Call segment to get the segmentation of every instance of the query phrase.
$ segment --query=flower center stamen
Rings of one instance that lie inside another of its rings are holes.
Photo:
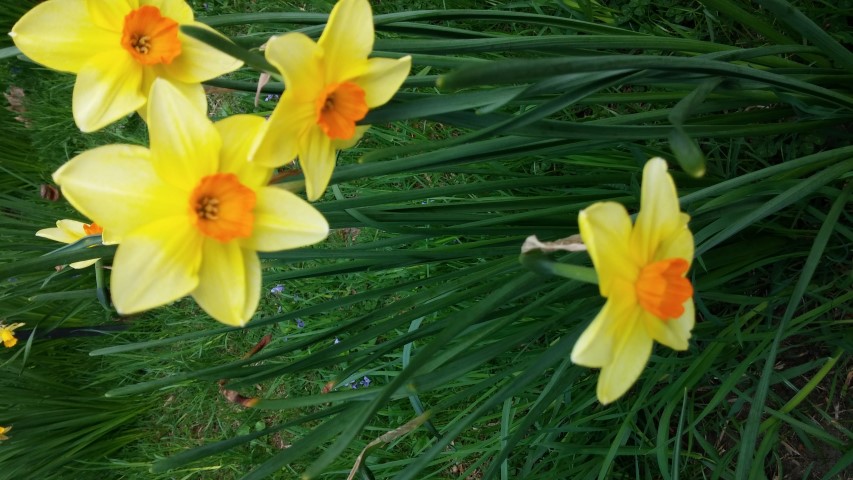
[[[190,216],[194,217],[194,224],[202,234],[222,242],[226,242],[236,238],[245,238],[251,236],[254,222],[253,210],[256,202],[255,192],[241,183],[235,174],[227,173],[221,173],[203,177],[190,196],[189,203]]]
[[[364,90],[356,84],[351,82],[344,82],[327,86],[316,100],[316,111],[317,123],[328,136],[333,139],[351,139],[355,133],[355,123],[365,117],[369,109],[366,103],[366,95]]]
[[[181,44],[178,36],[179,26],[177,22],[161,15],[159,8],[149,5],[145,5],[125,15],[121,44],[138,62],[144,65],[169,64],[181,53]]]
[[[651,263],[642,269],[636,282],[635,288],[639,304],[648,312],[665,321],[680,317],[684,312],[684,304],[693,294],[692,284],[683,276],[689,268],[688,262],[681,258],[673,258]]]

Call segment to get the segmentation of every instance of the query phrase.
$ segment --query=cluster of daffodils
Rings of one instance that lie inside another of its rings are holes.
[[[61,219],[55,228],[40,230],[37,235],[68,244],[90,235],[101,235],[104,244],[118,244],[110,276],[112,300],[119,313],[130,314],[161,306],[189,294],[215,320],[240,327],[252,318],[260,299],[261,267],[257,253],[308,246],[326,239],[329,227],[324,217],[305,200],[270,183],[275,168],[298,159],[305,176],[308,201],[320,199],[330,180],[338,150],[355,145],[368,126],[355,126],[371,109],[388,102],[408,75],[411,59],[368,59],[375,39],[369,0],[339,0],[318,43],[296,32],[271,39],[265,53],[270,63],[279,69],[287,88],[269,121],[253,115],[236,115],[214,123],[207,118],[205,93],[200,83],[240,68],[241,62],[181,33],[182,24],[211,29],[194,20],[192,9],[182,0],[47,0],[23,16],[10,33],[17,47],[28,57],[50,68],[77,74],[71,106],[76,124],[84,132],[96,131],[136,111],[148,124],[150,146],[108,145],[86,151],[67,162],[52,176],[70,203],[93,223]],[[5,346],[14,346],[13,325],[1,329]],[[96,260],[71,263],[72,268],[84,268]]]

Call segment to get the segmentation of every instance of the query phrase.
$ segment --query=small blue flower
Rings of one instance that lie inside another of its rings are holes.
[[[280,294],[284,291],[284,287],[282,284],[278,284],[270,290],[270,293],[276,294]]]
[[[340,343],[340,339],[336,337],[335,338],[333,344],[338,344]]]
[[[362,381],[360,382],[359,382],[362,387],[367,387],[370,385],[371,381],[369,377],[368,376],[364,376]]]
[[[305,323],[304,322],[301,318],[296,318],[297,328],[301,328],[300,329],[305,327]]]

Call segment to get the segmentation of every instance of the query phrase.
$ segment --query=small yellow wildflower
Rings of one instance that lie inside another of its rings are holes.
[[[48,0],[34,7],[17,22],[10,33],[17,47],[29,58],[50,68],[77,74],[72,101],[73,116],[79,128],[85,132],[96,131],[134,111],[144,115],[151,85],[156,78],[166,78],[184,94],[199,111],[206,112],[206,99],[201,82],[234,70],[241,66],[241,62],[211,47],[180,32],[179,25],[188,25],[209,28],[195,21],[191,8],[182,0],[120,0],[98,1],[76,0]]]
[[[24,323],[15,323],[7,325],[0,323],[0,339],[3,343],[6,348],[12,348],[17,344],[18,340],[15,336],[14,331],[24,325]]]
[[[399,59],[367,58],[373,49],[374,33],[371,8],[367,0],[340,0],[332,10],[326,27],[317,44],[304,34],[290,33],[273,38],[268,42],[265,54],[270,63],[277,67],[284,77],[286,90],[272,114],[251,154],[253,161],[272,167],[284,165],[298,156],[305,178],[307,198],[312,201],[322,196],[332,175],[338,150],[355,145],[368,126],[356,127],[356,122],[364,118],[369,110],[387,103],[406,79],[411,66],[411,57],[407,56]]]
[[[644,166],[640,211],[633,226],[626,210],[621,204],[610,202],[597,203],[579,213],[580,234],[588,249],[598,275],[600,292],[607,300],[603,308],[575,344],[571,357],[575,364],[601,369],[596,395],[603,405],[620,398],[636,381],[649,359],[654,340],[676,350],[686,350],[695,319],[692,284],[685,276],[690,267],[694,249],[693,236],[687,226],[690,217],[680,211],[676,189],[664,159],[654,158]]]
[[[9,439],[10,438],[4,434],[8,433],[12,428],[12,426],[6,427],[0,426],[0,441],[4,441]]]
[[[103,233],[103,229],[95,223],[87,224],[74,220],[65,220],[56,221],[56,228],[50,228],[42,229],[36,232],[36,236],[46,238],[63,243],[70,244],[75,242],[87,236],[101,234]],[[98,259],[90,259],[71,263],[69,266],[75,269],[79,269],[87,267],[96,263]]]
[[[160,306],[190,294],[205,311],[218,321],[231,325],[243,325],[253,316],[260,298],[261,271],[257,251],[275,251],[314,244],[326,238],[329,227],[324,217],[308,203],[282,188],[268,186],[273,170],[248,161],[248,152],[265,119],[248,115],[234,115],[214,124],[192,106],[170,82],[160,79],[154,81],[148,115],[150,148],[127,145],[108,145],[84,152],[63,165],[52,177],[72,205],[104,228],[119,245],[112,264],[111,283],[112,300],[120,313],[129,314]]]

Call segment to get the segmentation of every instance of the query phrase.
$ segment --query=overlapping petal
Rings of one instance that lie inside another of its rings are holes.
[[[252,161],[267,167],[278,167],[294,161],[299,153],[299,140],[308,129],[318,129],[314,121],[316,114],[312,103],[300,102],[293,96],[285,94],[282,98],[269,119],[262,128],[260,136],[256,138],[250,157]]]
[[[85,132],[96,131],[136,110],[145,104],[147,95],[142,92],[142,68],[128,55],[105,52],[90,59],[79,72],[73,93],[72,110],[75,121],[80,129]]]
[[[107,30],[95,24],[88,14],[86,0],[51,0],[37,5],[23,16],[15,25],[10,33],[17,47],[29,58],[50,68],[73,73],[79,72],[93,55],[93,52],[101,52],[107,44],[120,48],[120,31]]]
[[[322,50],[308,36],[297,32],[274,37],[268,41],[265,53],[266,59],[282,73],[288,93],[284,96],[292,95],[302,103],[309,103],[313,107],[315,98],[323,89],[324,67],[322,60]],[[282,110],[280,103],[275,110]]]
[[[608,404],[622,396],[636,381],[648,361],[654,343],[638,320],[636,310],[633,316],[621,319],[620,326],[621,330],[613,346],[613,355],[612,362],[602,367],[597,385],[597,397],[602,404]]]
[[[325,218],[309,204],[290,192],[276,187],[267,187],[257,191],[257,204],[255,210],[255,224],[252,238],[244,239],[243,246],[259,251],[273,251],[296,248],[314,244],[326,238],[329,227]]]
[[[108,145],[84,152],[60,167],[53,175],[54,181],[61,186],[62,193],[77,210],[108,230],[111,240],[118,242],[128,233],[139,226],[161,218],[185,214],[186,206],[179,204],[176,192],[167,188],[156,175],[149,161],[149,151],[142,147],[126,145]]]
[[[64,219],[56,222],[57,227],[38,230],[35,235],[44,238],[63,243],[73,243],[87,235],[84,230],[84,224],[78,221]]]
[[[312,128],[303,134],[299,140],[299,154],[300,162],[306,181],[306,195],[309,201],[314,201],[321,198],[331,178],[334,169],[337,153],[331,146],[331,139],[319,128]]]
[[[148,119],[151,148],[151,162],[158,176],[173,186],[188,191],[192,189],[200,178],[218,171],[221,140],[215,127],[208,121],[174,121],[195,108],[172,83],[162,79],[156,79],[152,87],[148,110]]]
[[[99,27],[111,31],[121,33],[125,17],[133,10],[139,7],[139,0],[114,0],[110,1],[98,0],[86,0],[86,9],[92,21]]]
[[[255,141],[266,124],[263,118],[253,115],[233,115],[217,122],[214,125],[221,139],[220,161],[219,170],[223,172],[229,172],[237,175],[241,183],[251,188],[256,189],[267,184],[271,177],[272,171],[257,162],[251,162],[247,161]]]
[[[163,72],[162,76],[171,80],[191,84],[196,84],[238,69],[242,64],[242,62],[192,37],[179,32],[178,36],[181,43],[181,55],[177,56],[171,63],[157,66]],[[218,34],[214,29],[198,22],[193,22],[192,26],[205,29],[213,33]]]
[[[150,5],[159,8],[163,16],[171,18],[181,24],[185,24],[193,22],[194,16],[192,9],[188,3],[184,0],[139,0],[139,5]]]
[[[373,108],[383,105],[391,99],[406,79],[411,69],[411,57],[407,56],[399,59],[375,58],[367,60],[367,70],[353,81],[363,88],[366,94],[365,100],[369,108]]]
[[[325,58],[333,61],[325,62],[325,83],[336,83],[354,78],[363,74],[367,66],[364,62],[373,49],[374,33],[372,13],[368,0],[341,0],[336,4],[331,13],[327,25],[318,42]]]
[[[136,313],[163,305],[178,299],[195,290],[199,282],[199,273],[202,257],[202,237],[186,217],[172,216],[147,223],[128,234],[122,241],[114,257],[111,281],[112,298],[117,310],[124,314]]]
[[[614,202],[601,202],[593,205],[581,211],[578,218],[581,236],[588,249],[591,258],[598,274],[601,295],[609,298],[611,294],[611,286],[615,278],[624,278],[633,280],[639,271],[631,260],[629,242],[632,226],[629,215],[622,205]]]
[[[681,216],[677,193],[673,180],[667,172],[667,165],[664,159],[658,158],[653,158],[646,163],[643,170],[643,180],[641,188],[641,208],[634,227],[631,243],[634,247],[633,252],[636,257],[637,264],[644,265],[651,262],[657,255],[657,251],[662,242],[678,230],[681,225]]]
[[[192,293],[193,298],[207,313],[221,322],[233,326],[243,326],[251,317],[245,317],[249,295],[247,281],[245,255],[256,256],[255,252],[244,252],[236,242],[223,243],[212,239],[204,239],[201,255],[202,259],[198,286]],[[257,302],[249,309],[254,312]]]

